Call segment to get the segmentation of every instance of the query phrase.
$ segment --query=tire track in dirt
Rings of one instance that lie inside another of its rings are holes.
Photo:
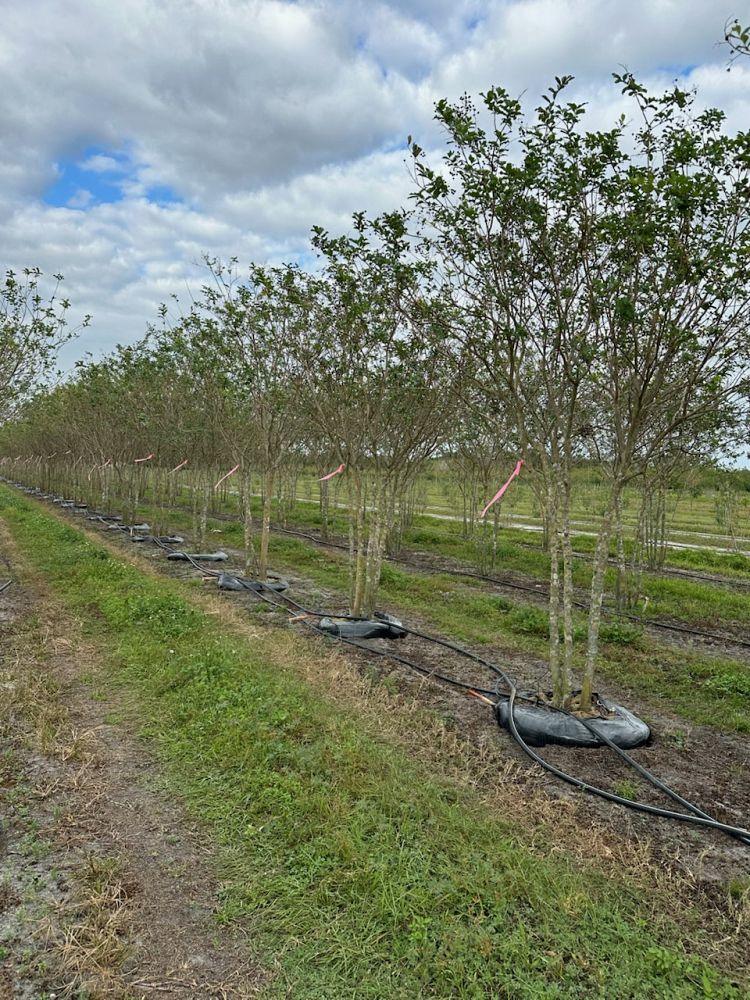
[[[125,719],[132,711],[124,699],[107,692],[105,701],[96,687],[102,659],[95,648],[81,640],[75,624],[45,592],[43,582],[31,574],[0,519],[0,547],[11,560],[17,583],[0,595],[0,650],[3,654],[0,726],[4,746],[2,792],[6,817],[0,848],[4,892],[0,892],[0,924],[7,952],[0,961],[0,995],[17,1000],[38,1000],[39,996],[76,997],[85,994],[106,997],[243,1000],[256,996],[265,977],[252,960],[247,932],[240,927],[220,927],[215,920],[220,878],[210,842],[180,802],[164,792],[161,767],[139,741]],[[44,656],[36,660],[31,642],[44,643]]]

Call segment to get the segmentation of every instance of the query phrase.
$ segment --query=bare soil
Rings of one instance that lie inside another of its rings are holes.
[[[0,524],[1,558],[17,581],[0,595],[0,678],[5,697],[0,699],[0,734],[3,738],[0,778],[0,997],[16,1000],[51,998],[222,998],[238,1000],[255,996],[265,976],[251,958],[251,943],[242,927],[221,927],[215,918],[220,882],[208,840],[181,803],[165,793],[161,769],[127,723],[129,707],[99,693],[96,678],[101,666],[96,653],[76,636],[77,629],[45,593],[41,581],[33,580]],[[44,655],[35,658],[30,645],[41,634]]]

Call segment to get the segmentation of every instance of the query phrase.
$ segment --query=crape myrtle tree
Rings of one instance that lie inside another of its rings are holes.
[[[598,635],[611,522],[625,487],[656,461],[665,445],[681,436],[685,444],[697,430],[713,434],[717,446],[732,438],[748,383],[750,336],[747,320],[750,304],[750,133],[724,134],[722,111],[696,111],[693,95],[677,88],[658,96],[650,95],[630,74],[614,77],[638,108],[640,126],[627,137],[621,126],[619,163],[604,177],[598,191],[597,231],[605,252],[600,271],[589,270],[587,285],[602,351],[598,353],[592,379],[598,406],[596,442],[611,476],[610,495],[596,547],[592,580],[588,643],[582,693],[583,705],[590,703],[598,648]]]
[[[267,577],[272,503],[282,469],[296,457],[296,449],[303,432],[303,417],[296,392],[295,361],[290,345],[304,337],[310,311],[308,278],[295,267],[250,267],[247,278],[240,280],[235,259],[226,264],[214,259],[206,260],[213,282],[204,286],[200,296],[175,332],[193,369],[205,387],[211,386],[210,395],[222,414],[221,425],[232,455],[241,465],[241,489],[245,521],[245,539],[248,570],[253,563],[260,580]],[[257,559],[252,539],[251,471],[260,475],[262,499],[261,531]]]
[[[59,287],[64,277],[59,274],[54,275],[55,286],[47,297],[43,292],[41,285],[43,274],[38,268],[26,268],[19,274],[9,269],[0,288],[0,404],[0,419],[7,419],[16,403],[49,372],[56,358],[58,349],[78,332],[67,327],[67,316],[70,306],[69,299],[59,296]],[[87,326],[90,316],[83,319],[82,326]]]
[[[550,662],[555,703],[571,704],[572,630],[571,626],[572,554],[570,546],[571,464],[580,454],[597,456],[608,472],[607,501],[596,546],[591,587],[586,660],[578,708],[591,711],[606,566],[613,523],[625,486],[643,475],[680,428],[698,424],[705,414],[720,411],[729,419],[745,386],[750,232],[747,225],[750,146],[747,134],[723,135],[720,111],[695,112],[692,95],[677,89],[653,98],[628,74],[614,77],[635,104],[637,125],[621,118],[610,131],[584,131],[585,107],[561,97],[569,79],[559,80],[530,121],[509,94],[496,88],[484,95],[482,115],[467,98],[455,105],[440,102],[436,115],[447,131],[450,145],[442,170],[433,170],[416,147],[417,200],[469,323],[458,332],[484,372],[485,390],[514,414],[525,458],[546,486],[550,527]],[[559,651],[560,549],[563,563],[562,600],[564,656]]]
[[[399,508],[423,463],[434,454],[445,436],[456,411],[455,386],[461,367],[446,336],[446,308],[432,262],[413,254],[407,228],[407,217],[398,211],[373,220],[355,215],[352,235],[333,237],[321,229],[314,230],[313,242],[322,257],[322,273],[314,279],[314,311],[309,329],[302,329],[296,345],[303,402],[321,437],[329,442],[338,463],[344,465],[349,496],[351,575],[350,610],[356,616],[374,611],[388,535],[395,522]]]
[[[568,80],[558,80],[529,124],[519,103],[499,88],[487,92],[481,112],[467,96],[456,104],[440,101],[436,116],[447,131],[449,146],[441,170],[432,169],[418,146],[412,145],[418,186],[415,197],[429,237],[430,251],[438,255],[455,294],[457,331],[476,373],[475,401],[479,420],[489,412],[503,412],[537,495],[543,498],[551,561],[550,592],[550,667],[555,701],[562,705],[570,695],[573,648],[572,547],[570,537],[571,471],[590,426],[591,398],[589,376],[599,348],[594,335],[587,284],[587,269],[599,256],[592,227],[596,184],[611,154],[611,136],[582,137],[578,128],[584,108],[557,100]]]

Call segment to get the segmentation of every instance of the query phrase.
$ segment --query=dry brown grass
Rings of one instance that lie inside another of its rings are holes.
[[[54,908],[36,932],[47,953],[50,970],[59,986],[58,995],[62,998],[75,998],[83,995],[94,1000],[124,1000],[133,996],[132,990],[124,983],[120,971],[131,949],[131,909],[122,862],[118,857],[91,856],[88,861],[74,872],[74,888],[65,901]]]

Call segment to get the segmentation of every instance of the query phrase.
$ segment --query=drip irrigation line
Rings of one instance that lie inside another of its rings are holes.
[[[453,643],[408,627],[399,625],[407,633],[452,650],[491,669],[506,685],[508,690],[502,693],[497,686],[493,692],[463,683],[420,667],[394,653],[374,649],[354,640],[339,636],[333,637],[368,653],[374,653],[401,663],[422,674],[482,695],[492,694],[509,700],[509,726],[513,739],[528,756],[550,773],[571,785],[583,791],[643,813],[694,824],[724,833],[750,846],[750,831],[714,819],[697,806],[677,793],[584,719],[580,718],[565,710],[550,706],[552,710],[573,718],[584,725],[597,739],[614,751],[646,780],[674,801],[688,809],[691,814],[682,813],[626,798],[577,778],[551,764],[529,746],[518,731],[514,716],[516,700],[533,701],[519,693],[515,684],[503,669],[479,656]],[[285,596],[282,600],[287,601],[298,612],[317,617],[327,616],[331,614],[308,609],[293,599]],[[260,599],[278,608],[285,609],[283,604],[261,592],[256,593]],[[308,622],[301,622],[316,633],[321,634],[320,628]],[[356,620],[356,616],[335,615],[341,619]]]
[[[0,593],[4,592],[4,591],[10,587],[14,580],[10,579],[7,582],[2,585],[0,585]]]
[[[405,626],[399,626],[407,633],[449,649],[490,669],[499,679],[494,690],[482,689],[432,671],[388,651],[374,649],[356,640],[341,636],[332,636],[311,623],[303,620],[304,625],[317,634],[337,639],[370,654],[382,656],[402,664],[426,677],[441,681],[455,687],[480,696],[492,695],[509,700],[508,725],[511,736],[524,753],[547,772],[573,787],[606,800],[646,814],[692,824],[717,831],[750,845],[750,831],[714,819],[693,803],[681,796],[640,764],[587,721],[554,706],[547,706],[552,710],[573,718],[594,734],[597,739],[615,752],[642,777],[673,800],[687,808],[690,813],[682,813],[623,797],[571,775],[547,761],[525,741],[518,730],[514,716],[516,701],[533,701],[519,692],[516,685],[503,669],[453,643]],[[310,610],[289,597],[281,597],[297,611],[313,617],[329,617],[332,613]],[[286,606],[262,591],[253,591],[261,600],[277,608],[289,611]],[[216,577],[221,576],[221,572],[207,570],[185,552],[190,563],[201,573]],[[156,544],[166,552],[179,551],[174,549],[152,536]],[[348,620],[362,620],[356,615],[331,615]],[[500,691],[500,680],[506,685],[507,691]]]
[[[686,799],[637,761],[625,750],[613,741],[604,733],[592,726],[588,720],[581,718],[563,709],[558,709],[562,714],[575,719],[612,750],[646,780],[674,801],[688,809],[696,816],[715,822],[712,817],[693,803]],[[741,834],[731,834],[746,844],[750,846],[750,835]]]
[[[515,688],[510,692],[508,721],[511,734],[521,749],[533,760],[547,771],[563,781],[588,793],[635,810],[664,818],[672,819],[716,830],[744,843],[750,845],[750,831],[714,820],[691,804],[690,808],[697,811],[696,815],[681,813],[622,797],[614,793],[590,784],[563,771],[547,761],[525,742],[518,731],[514,716],[514,710],[517,693]]]
[[[728,645],[732,645],[750,649],[750,640],[729,636],[692,628],[688,626],[651,619],[645,619],[639,616],[603,606],[602,613],[609,616],[623,618],[644,626],[667,630],[708,639]],[[389,561],[412,567],[424,572],[476,579],[539,596],[548,596],[542,585],[537,587],[487,575],[445,567],[424,566],[414,561],[399,557],[390,556]],[[320,546],[346,550],[346,546],[338,543],[327,541],[303,532],[276,527],[275,531],[308,539]],[[589,611],[589,605],[584,602],[573,600],[572,605],[580,610]]]

